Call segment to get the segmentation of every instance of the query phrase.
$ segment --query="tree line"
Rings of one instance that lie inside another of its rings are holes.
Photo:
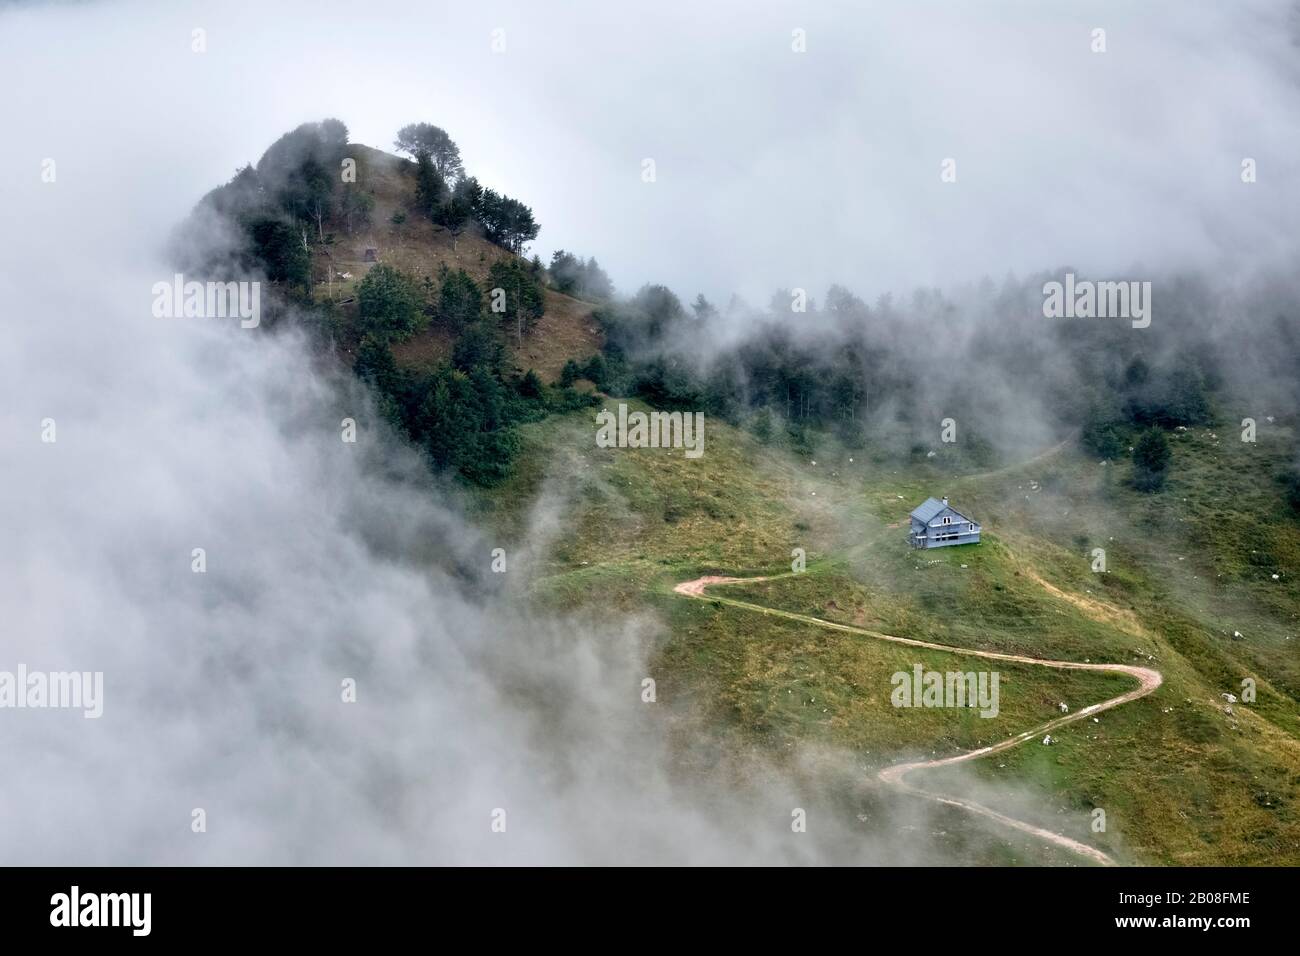
[[[457,234],[471,218],[479,222],[489,240],[515,253],[521,252],[524,245],[536,238],[540,230],[529,207],[520,201],[481,186],[476,178],[465,173],[457,145],[443,129],[427,123],[415,123],[403,127],[398,134],[394,147],[412,155],[416,164],[416,206],[426,217]]]
[[[1165,431],[1180,426],[1205,425],[1214,419],[1213,395],[1221,383],[1219,358],[1208,338],[1186,325],[1136,335],[1117,324],[1056,322],[1026,336],[1024,323],[1043,322],[1039,278],[1018,282],[1009,279],[1000,289],[987,282],[958,303],[933,290],[920,290],[904,305],[885,295],[870,306],[844,287],[832,286],[821,305],[809,300],[804,311],[791,311],[798,296],[779,289],[765,309],[754,309],[737,300],[721,311],[701,295],[688,308],[666,287],[648,284],[628,300],[607,305],[596,312],[605,334],[603,362],[567,370],[614,392],[635,395],[662,407],[695,408],[751,430],[765,440],[782,434],[798,444],[807,442],[810,430],[833,434],[850,447],[862,447],[869,433],[875,445],[902,456],[922,456],[937,446],[938,422],[951,415],[961,420],[961,444],[973,463],[993,464],[999,442],[1023,420],[1055,430],[1078,429],[1083,447],[1105,459],[1132,458],[1132,485],[1144,491],[1158,491],[1173,465]],[[722,323],[743,323],[749,328],[736,344],[713,349]]]

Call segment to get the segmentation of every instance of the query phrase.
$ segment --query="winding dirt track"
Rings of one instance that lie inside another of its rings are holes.
[[[712,601],[830,629],[859,634],[899,644],[988,659],[1049,667],[1062,670],[1086,670],[1121,674],[1135,678],[1139,682],[1136,688],[1123,694],[1049,721],[995,744],[946,758],[896,764],[878,771],[878,780],[896,789],[968,811],[1068,850],[1102,865],[1116,865],[1111,857],[1095,848],[1066,836],[1007,816],[975,802],[925,790],[908,784],[905,779],[911,772],[964,762],[1006,750],[1058,728],[1150,694],[1162,684],[1162,674],[1152,669],[1129,665],[1059,661],[970,649],[899,637],[814,617],[714,595],[706,596],[704,590],[710,586],[767,581],[772,577],[739,578],[720,576],[707,576],[676,585],[673,592],[692,598]]]

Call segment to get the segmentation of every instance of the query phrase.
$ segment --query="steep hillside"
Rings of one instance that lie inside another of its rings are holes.
[[[869,833],[873,802],[890,799],[873,780],[876,771],[911,755],[946,756],[993,743],[1056,717],[1062,701],[1073,711],[1133,688],[1123,677],[1002,665],[1002,710],[994,720],[951,709],[901,711],[889,706],[890,675],[919,663],[931,670],[971,670],[962,648],[1058,659],[1138,665],[1159,670],[1165,682],[1154,694],[1054,732],[1050,747],[1036,739],[962,769],[919,772],[913,783],[968,796],[1099,849],[1123,863],[1266,864],[1300,862],[1300,723],[1296,718],[1293,559],[1276,550],[1265,572],[1227,580],[1240,546],[1211,533],[1220,498],[1239,474],[1211,439],[1191,434],[1177,448],[1178,478],[1167,495],[1154,499],[1129,489],[1067,443],[1024,464],[955,481],[950,490],[988,523],[984,544],[927,553],[909,551],[900,526],[910,507],[934,487],[894,467],[868,464],[870,455],[826,452],[812,461],[719,422],[709,421],[705,456],[692,462],[675,450],[595,448],[589,412],[525,427],[521,469],[507,485],[481,498],[485,515],[508,537],[537,539],[537,523],[568,529],[531,557],[534,595],[545,603],[602,613],[652,610],[668,625],[650,668],[686,753],[698,753],[700,739],[715,740],[717,753],[756,752],[779,762],[821,745],[849,754],[861,771],[860,812]],[[718,602],[681,600],[671,586],[703,574],[776,574],[774,581],[726,587],[726,598],[955,648],[955,653],[901,648]],[[1253,527],[1273,517],[1276,496],[1235,497],[1236,521]],[[1174,509],[1185,526],[1176,538],[1153,535],[1152,510]],[[1255,448],[1226,453],[1270,457],[1288,448],[1289,434],[1280,431]],[[1235,640],[1225,621],[1233,608],[1253,607],[1248,636]],[[1091,573],[1089,548],[1099,540],[1110,548],[1108,572]],[[1228,702],[1247,676],[1257,682],[1257,700]],[[1006,834],[1011,861],[1032,861],[1034,851]],[[789,574],[793,549],[807,552],[807,571]],[[1105,833],[1089,828],[1098,808],[1106,812]]]
[[[415,162],[367,146],[349,143],[348,154],[357,161],[357,184],[375,201],[368,226],[355,225],[350,232],[345,218],[337,214],[330,223],[335,240],[314,247],[314,271],[318,284],[316,296],[338,302],[345,316],[355,316],[355,290],[366,273],[377,264],[388,264],[417,279],[435,281],[440,267],[465,270],[482,288],[489,288],[488,271],[493,263],[515,255],[484,238],[481,227],[471,222],[459,237],[415,211]],[[567,359],[583,360],[600,351],[602,340],[598,324],[591,318],[595,305],[547,288],[545,292],[545,313],[535,326],[525,332],[522,342],[511,336],[506,337],[507,358],[519,372],[534,369],[546,382],[555,381]],[[392,348],[394,356],[402,366],[428,366],[447,359],[451,355],[452,336],[432,326]],[[375,262],[367,261],[366,249],[375,249]],[[405,220],[394,224],[394,215]]]

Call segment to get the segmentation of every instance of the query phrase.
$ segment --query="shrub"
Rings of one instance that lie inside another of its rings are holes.
[[[383,342],[403,341],[411,337],[420,327],[422,314],[419,293],[411,279],[390,266],[380,264],[373,267],[358,286],[358,310],[360,327],[363,334],[370,335]]]
[[[1162,430],[1153,427],[1143,432],[1134,446],[1133,459],[1133,484],[1138,490],[1150,492],[1158,491],[1164,484],[1172,455],[1166,436]]]
[[[481,291],[469,274],[462,269],[448,271],[442,280],[439,302],[439,315],[444,325],[454,333],[459,334],[480,317],[483,301]]]
[[[530,369],[520,380],[518,388],[519,394],[530,399],[536,399],[541,397],[543,390],[543,385],[535,370]]]

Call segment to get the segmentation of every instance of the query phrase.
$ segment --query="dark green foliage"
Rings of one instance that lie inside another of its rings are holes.
[[[445,181],[438,171],[429,155],[422,152],[416,156],[416,172],[415,203],[416,209],[429,219],[434,220],[438,217],[440,208],[449,195]]]
[[[573,359],[568,359],[561,372],[559,383],[563,388],[571,387],[577,379],[581,377],[581,371],[578,365]]]
[[[332,215],[334,177],[324,164],[312,156],[303,161],[294,172],[275,193],[278,203],[293,219],[311,221],[318,224]]]
[[[717,359],[705,377],[704,388],[705,410],[712,415],[733,423],[739,422],[745,409],[745,395],[742,379],[743,370],[735,355],[724,355]]]
[[[660,285],[646,285],[639,290],[633,300],[633,306],[644,315],[648,334],[653,339],[661,338],[679,324],[685,313],[678,297],[667,287]]]
[[[1300,466],[1291,465],[1279,477],[1286,503],[1293,513],[1300,515]]]
[[[504,350],[498,333],[488,321],[476,320],[465,329],[454,344],[452,365],[461,370],[467,370],[474,367],[485,367],[497,370],[501,364]]]
[[[1113,422],[1091,421],[1084,428],[1081,435],[1083,446],[1103,460],[1115,460],[1122,456],[1127,446],[1126,432],[1121,424]]]
[[[526,398],[533,399],[541,398],[543,393],[543,385],[540,378],[534,370],[529,369],[525,375],[520,379],[518,389],[520,395]]]
[[[471,212],[471,208],[467,202],[454,196],[439,207],[434,220],[457,236],[462,231],[469,220]]]
[[[318,123],[305,123],[276,140],[265,152],[257,165],[257,175],[272,188],[278,187],[294,175],[308,161],[336,169],[344,154],[348,135],[346,126],[337,120],[329,119]]]
[[[1172,455],[1167,438],[1161,429],[1153,427],[1143,432],[1138,438],[1134,446],[1133,459],[1133,485],[1139,490],[1150,492],[1158,491],[1164,484]]]
[[[1141,356],[1135,357],[1126,368],[1123,377],[1126,416],[1135,426],[1158,425],[1165,428],[1181,425],[1208,424],[1211,417],[1204,376],[1196,359],[1187,354],[1180,354],[1171,359],[1166,367],[1157,370],[1151,368]]]
[[[581,392],[568,388],[552,388],[546,390],[543,395],[546,410],[550,412],[560,414],[585,408],[595,407],[600,404],[601,399],[594,394]]]
[[[392,267],[380,264],[371,268],[357,288],[359,326],[363,334],[371,335],[383,342],[403,341],[409,338],[420,328],[422,317],[420,296],[412,279]]]
[[[310,221],[316,223],[318,240],[323,238],[323,221],[333,214],[335,185],[339,180],[339,170],[347,145],[347,127],[338,120],[329,119],[319,123],[306,123],[279,138],[266,152],[257,164],[256,172],[263,193],[293,219]]]
[[[552,283],[557,290],[567,295],[601,299],[608,299],[613,293],[613,287],[608,277],[593,258],[585,260],[563,250],[557,250],[552,256],[549,272]]]
[[[1151,376],[1150,367],[1141,355],[1133,357],[1126,366],[1123,375],[1123,384],[1125,389],[1130,391],[1144,387],[1149,381]]]
[[[402,425],[401,409],[397,397],[404,387],[405,377],[397,365],[387,344],[372,336],[366,336],[359,345],[353,367],[354,374],[369,386],[381,415],[391,424],[397,427]]]
[[[559,380],[560,386],[567,388],[579,379],[586,379],[602,389],[606,387],[609,376],[609,372],[605,357],[598,353],[580,365],[572,359],[568,360],[562,370]]]
[[[961,440],[962,447],[969,461],[978,467],[983,468],[991,467],[997,459],[996,451],[991,443],[985,435],[977,429],[968,428]]]
[[[604,357],[599,354],[595,354],[582,366],[581,375],[600,388],[605,388],[608,380],[608,368]]]
[[[519,201],[487,189],[482,193],[473,212],[483,226],[487,237],[491,241],[517,253],[523,244],[536,238],[540,228],[533,218],[532,210]]]
[[[1116,411],[1111,403],[1097,402],[1090,410],[1081,430],[1081,442],[1085,449],[1104,460],[1116,460],[1123,456],[1130,443],[1130,428],[1120,413]]]
[[[503,383],[494,369],[480,365],[461,369],[444,364],[430,371],[403,370],[397,366],[385,341],[370,335],[361,341],[354,365],[354,373],[371,388],[379,411],[427,454],[428,461],[436,471],[453,473],[474,484],[492,484],[508,475],[519,446],[515,428],[517,423],[546,413],[540,399],[546,389],[536,380],[537,398],[516,397]]]
[[[1212,419],[1209,402],[1206,392],[1205,376],[1194,360],[1184,355],[1169,371],[1166,380],[1166,394],[1164,423],[1168,425],[1187,425],[1208,424]]]
[[[388,345],[382,340],[373,336],[365,336],[359,344],[353,366],[354,373],[360,378],[382,393],[394,393],[399,386],[401,375]]]
[[[498,319],[512,327],[520,343],[524,332],[529,329],[544,312],[544,295],[537,278],[527,264],[515,257],[494,262],[489,271],[489,306]],[[496,293],[499,288],[504,296]]]
[[[472,483],[491,484],[507,476],[518,447],[518,443],[504,389],[496,375],[479,366],[467,372],[443,366],[415,387],[420,398],[411,422],[412,437],[424,446],[434,467],[440,470],[455,470]]]
[[[995,462],[1001,447],[1014,443],[1016,416],[1030,414],[1059,428],[1079,427],[1085,448],[1105,459],[1126,455],[1136,427],[1208,424],[1213,420],[1213,383],[1222,379],[1202,330],[1191,332],[1172,323],[1138,334],[1127,324],[1096,322],[1039,323],[1042,281],[1008,279],[1000,290],[988,282],[959,304],[932,290],[919,290],[905,306],[885,295],[872,307],[843,287],[832,286],[820,311],[811,302],[808,314],[791,316],[789,294],[776,295],[770,312],[750,309],[733,297],[727,316],[744,323],[745,334],[736,345],[709,348],[716,309],[700,295],[688,310],[664,286],[645,286],[630,301],[605,303],[592,314],[604,332],[608,390],[614,394],[641,394],[650,400],[689,404],[699,401],[708,413],[735,423],[748,421],[756,409],[772,409],[781,421],[830,430],[850,448],[869,441],[903,454],[913,435],[933,433],[936,422],[960,409],[964,462]],[[1199,299],[1181,305],[1192,312]],[[563,256],[555,265],[572,266]]]
[[[472,216],[476,213],[482,201],[484,190],[476,178],[472,176],[463,176],[457,180],[453,188],[453,198],[466,204]]]
[[[593,316],[601,326],[605,337],[605,353],[607,358],[623,358],[627,356],[641,356],[659,352],[676,339],[676,334],[683,329],[684,314],[680,302],[672,292],[663,286],[649,285],[642,287],[630,302],[614,304],[595,310]]]
[[[437,221],[451,232],[453,237],[457,237],[469,223],[481,201],[483,190],[474,177],[463,177],[456,181],[449,198],[438,210]]]
[[[395,145],[398,150],[410,153],[417,157],[424,155],[428,157],[442,180],[454,180],[462,174],[463,168],[458,147],[446,132],[440,128],[427,123],[417,123],[404,126],[398,133]]]
[[[356,183],[342,184],[338,199],[338,214],[343,220],[348,233],[351,234],[356,229],[370,225],[374,204],[374,197],[360,190]]]
[[[442,280],[439,297],[438,315],[443,325],[455,334],[459,334],[479,317],[482,311],[483,299],[481,291],[470,275],[461,268],[454,271],[447,271]]]
[[[658,407],[673,408],[698,409],[703,405],[699,379],[682,363],[673,359],[657,358],[641,365],[634,380],[633,393]]]
[[[304,124],[276,140],[255,166],[245,166],[226,184],[211,191],[200,201],[182,233],[193,246],[185,251],[188,266],[222,275],[253,268],[263,272],[271,279],[310,292],[310,256],[303,242],[324,242],[324,223],[336,213],[336,182],[347,144],[347,128],[337,119]],[[247,240],[239,249],[213,248],[213,235],[221,245],[230,234],[242,233]],[[210,216],[225,221],[226,229],[213,229]]]
[[[281,282],[307,290],[310,285],[310,258],[299,236],[288,222],[274,218],[260,218],[251,221],[248,226],[252,257],[271,282]]]

